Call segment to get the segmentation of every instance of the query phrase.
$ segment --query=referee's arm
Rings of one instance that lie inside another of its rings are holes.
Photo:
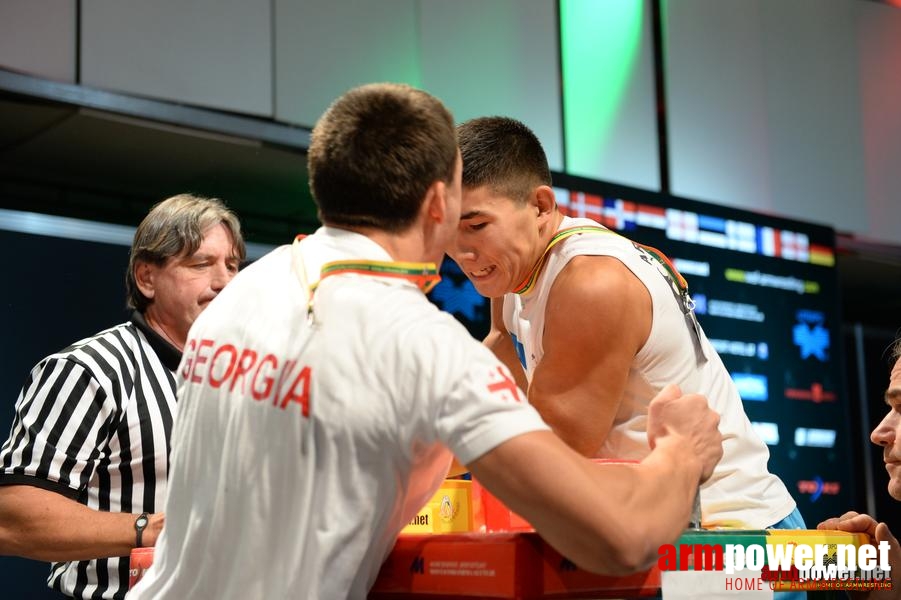
[[[28,485],[0,485],[0,554],[17,556],[44,561],[75,561],[106,557],[127,556],[136,544],[135,520],[140,515],[127,513],[115,513],[96,511],[55,492]],[[153,546],[163,526],[163,513],[151,515],[150,521],[142,536],[142,546]]]
[[[0,555],[14,555],[44,561],[71,561],[128,555],[137,542],[135,522],[139,514],[95,510],[75,500],[82,486],[91,479],[102,452],[97,441],[109,438],[107,428],[115,421],[118,410],[114,396],[87,365],[70,357],[54,356],[41,361],[31,372],[17,401],[14,420],[9,439],[0,448]],[[153,515],[142,534],[141,546],[153,546],[163,526],[162,513]]]

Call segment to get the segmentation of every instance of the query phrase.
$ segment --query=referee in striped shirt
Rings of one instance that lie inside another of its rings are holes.
[[[126,280],[129,307],[134,309],[129,321],[82,340],[40,361],[28,376],[17,401],[10,435],[0,450],[0,553],[53,562],[47,586],[73,598],[124,598],[128,584],[128,555],[133,547],[153,546],[162,528],[167,479],[170,437],[176,410],[175,374],[189,328],[197,316],[235,275],[246,253],[237,217],[218,200],[183,194],[155,205],[136,230]]]

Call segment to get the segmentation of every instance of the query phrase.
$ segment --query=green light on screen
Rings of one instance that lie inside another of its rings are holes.
[[[624,99],[639,51],[644,5],[644,0],[560,0],[560,27],[566,172],[589,175],[596,173],[612,140],[608,139]]]

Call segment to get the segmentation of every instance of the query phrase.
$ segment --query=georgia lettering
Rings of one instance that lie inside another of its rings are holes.
[[[249,348],[240,348],[228,343],[218,345],[213,339],[198,340],[191,338],[186,345],[183,365],[180,375],[185,381],[208,386],[214,389],[227,388],[229,392],[238,394],[283,410],[295,403],[300,406],[304,417],[309,417],[311,368],[296,361],[280,358],[271,353],[264,354]]]

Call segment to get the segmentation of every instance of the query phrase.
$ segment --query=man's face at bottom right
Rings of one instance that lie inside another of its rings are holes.
[[[871,441],[883,448],[883,457],[890,479],[888,485],[889,494],[897,500],[901,500],[901,357],[895,363],[891,372],[889,386],[885,394],[885,401],[889,408],[889,412],[871,434]]]

